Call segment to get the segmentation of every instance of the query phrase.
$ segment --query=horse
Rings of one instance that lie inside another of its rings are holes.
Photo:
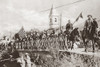
[[[66,29],[64,32],[64,36],[68,35],[66,36],[69,37],[71,32],[72,32],[73,29],[69,28],[71,29]],[[67,44],[69,44],[69,39],[67,37]]]
[[[87,48],[89,41],[92,41],[92,44],[93,52],[95,52],[95,44],[97,39],[97,35],[96,31],[97,33],[96,29],[96,25],[95,27],[94,23],[92,23],[90,29],[88,31],[85,27],[81,32],[81,36],[85,47],[85,52],[87,52]]]
[[[71,45],[70,46],[71,49],[73,49],[74,44],[76,40],[80,40],[78,38],[80,37],[79,33],[78,28],[76,28],[73,30],[72,31],[67,37],[67,42],[68,40]],[[72,42],[72,44],[70,43]]]

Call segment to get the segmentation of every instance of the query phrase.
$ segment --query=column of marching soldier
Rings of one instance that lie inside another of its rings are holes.
[[[51,48],[59,47],[57,48],[61,50],[67,49],[66,42],[67,44],[66,40],[66,37],[62,36],[56,36],[54,37],[48,37],[40,39],[38,38],[39,39],[34,39],[31,37],[28,39],[23,39],[19,41],[16,41],[15,44],[14,42],[15,48],[23,50],[27,49],[26,50],[28,49],[33,50],[49,50]]]

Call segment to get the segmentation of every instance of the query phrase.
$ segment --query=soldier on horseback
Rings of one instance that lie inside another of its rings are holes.
[[[68,30],[73,29],[73,25],[69,19],[68,22],[66,25],[66,30]]]
[[[95,17],[93,20],[92,15],[88,15],[87,17],[89,18],[85,21],[85,23],[82,36],[85,47],[85,51],[87,51],[87,46],[88,44],[87,43],[91,40],[92,41],[92,45],[93,51],[94,53],[95,47],[94,46],[96,41],[95,40],[97,37],[97,31],[98,25]]]
[[[92,36],[91,35],[94,37],[97,37],[97,32],[98,24],[95,17],[93,20],[92,15],[89,15],[87,16],[88,18],[85,23],[84,28],[85,29],[87,34],[89,35],[87,36]],[[90,37],[90,38],[91,38],[92,37]]]
[[[67,42],[68,48],[69,48],[73,49],[74,43],[77,41],[75,40],[79,40],[79,36],[80,38],[78,27],[73,29],[73,25],[70,21],[69,19],[68,22],[66,25],[66,31],[65,32],[67,36]]]
[[[68,22],[66,25],[66,34],[69,35],[73,29],[73,25],[70,21],[69,19]]]
[[[87,34],[89,34],[91,31],[93,21],[92,16],[93,15],[89,15],[87,16],[88,18],[85,22],[84,29],[85,29]]]

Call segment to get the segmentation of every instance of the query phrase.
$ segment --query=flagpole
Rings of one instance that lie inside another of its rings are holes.
[[[82,13],[82,11],[80,14],[74,22],[73,24],[77,21],[78,21],[80,17],[83,18]]]
[[[74,26],[74,24],[76,21],[76,19],[73,24]],[[79,19],[79,16],[78,17]]]
[[[75,20],[73,24],[77,21]]]

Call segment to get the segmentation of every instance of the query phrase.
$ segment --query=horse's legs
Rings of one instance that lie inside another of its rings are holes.
[[[83,40],[85,48],[85,52],[87,52],[88,45],[88,41],[86,41],[85,39]]]
[[[88,47],[89,39],[85,39],[84,41],[85,45],[85,52],[87,52]]]
[[[85,52],[87,52],[87,46],[85,40],[83,40],[83,43],[85,47]]]
[[[72,50],[74,45],[74,41],[72,41],[71,46],[71,50]]]
[[[72,43],[70,40],[68,44],[69,45],[68,48],[71,49]]]
[[[83,44],[85,47],[85,52],[87,52],[87,45],[85,39],[83,39]]]
[[[93,52],[95,52],[95,44],[94,40],[92,40],[92,44]]]
[[[70,45],[69,40],[67,36],[67,46],[69,49]]]
[[[87,52],[87,46],[88,48],[87,43],[87,42],[84,43],[85,47],[85,52]]]

